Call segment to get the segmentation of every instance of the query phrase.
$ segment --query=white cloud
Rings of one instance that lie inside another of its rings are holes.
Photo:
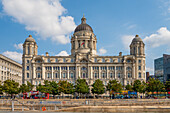
[[[152,68],[148,68],[150,67],[146,68],[146,72],[148,72],[153,75],[154,75],[154,69]]]
[[[130,25],[126,28],[128,29],[132,29],[136,27],[136,25],[134,24],[132,25]]]
[[[55,56],[69,56],[69,54],[65,51],[61,51],[60,53]]]
[[[128,48],[127,50],[129,51],[129,47],[132,41],[132,39],[136,36],[130,35],[125,35],[121,37],[122,42],[124,46],[124,48]]]
[[[23,50],[23,46],[22,45],[24,44],[21,43],[19,44],[14,44],[14,46],[16,49]]]
[[[157,33],[149,35],[151,36],[146,36],[144,40],[149,47],[154,47],[152,48],[158,47],[164,45],[169,45],[170,39],[170,32],[166,27],[161,27],[157,32]]]
[[[107,50],[103,48],[99,49],[99,55],[103,55],[103,54],[107,53]]]
[[[7,57],[11,58],[11,59],[16,61],[20,63],[22,63],[22,53],[14,52],[10,51],[6,51],[6,52],[1,53]]]
[[[2,0],[3,10],[6,14],[12,17],[15,22],[18,22],[25,25],[26,30],[33,31],[37,34],[41,36],[41,39],[45,39],[49,38],[53,41],[55,41],[58,43],[64,44],[69,43],[69,39],[68,37],[70,33],[74,30],[76,26],[74,20],[74,18],[70,16],[65,16],[67,10],[61,5],[60,0]]]

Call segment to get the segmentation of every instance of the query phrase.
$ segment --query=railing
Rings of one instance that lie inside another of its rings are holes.
[[[145,105],[146,106],[163,105],[170,105],[170,99],[112,99],[114,100],[106,99],[51,99],[47,100],[35,99],[24,99],[12,100],[0,99],[0,110],[17,111],[22,111],[35,110],[42,111],[42,108],[45,107],[47,111],[55,111],[61,109],[63,109],[71,107],[88,106],[141,106]]]

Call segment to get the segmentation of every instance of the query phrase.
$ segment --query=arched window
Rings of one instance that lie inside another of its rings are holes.
[[[86,67],[82,67],[81,70],[85,70],[84,71],[88,69]]]

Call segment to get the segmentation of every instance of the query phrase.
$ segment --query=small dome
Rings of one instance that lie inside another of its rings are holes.
[[[89,31],[93,32],[93,30],[90,25],[89,26],[86,22],[86,18],[83,16],[81,20],[81,24],[77,26],[74,32],[83,31]]]
[[[141,42],[143,40],[138,36],[140,35],[136,35],[134,39],[133,38],[132,42]]]
[[[35,42],[34,38],[32,38],[32,34],[31,36],[30,34],[28,38],[26,38],[25,42]]]

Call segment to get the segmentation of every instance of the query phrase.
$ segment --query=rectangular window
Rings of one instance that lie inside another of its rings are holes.
[[[138,60],[138,63],[141,63],[141,60]]]
[[[40,73],[37,73],[38,78],[42,78],[41,77]]]
[[[56,57],[55,62],[58,62],[58,59]]]
[[[27,60],[27,63],[29,63],[29,60]]]
[[[67,59],[63,58],[63,62],[66,62],[66,60]]]
[[[120,78],[121,74],[119,72],[118,74],[118,78]]]
[[[74,61],[73,57],[72,59],[71,57],[71,63],[75,62]]]
[[[58,75],[58,73],[55,73],[55,77],[58,78],[59,78]]]
[[[128,73],[128,78],[131,78],[131,73]]]
[[[110,73],[110,78],[113,78],[113,73]]]
[[[118,60],[119,64],[121,61],[121,59],[119,57]]]
[[[113,62],[113,60],[114,59],[110,58],[110,62]]]
[[[63,73],[63,78],[66,78],[66,73]]]
[[[140,67],[139,65],[138,70],[141,70],[141,66]]]
[[[105,59],[103,57],[102,62],[105,62]]]
[[[27,66],[27,70],[29,70],[29,66]]]
[[[71,73],[70,76],[72,78],[74,78],[74,73]]]
[[[141,73],[139,71],[139,78],[141,78]]]
[[[50,73],[47,73],[47,78],[50,78]]]
[[[27,73],[27,78],[29,78],[29,73]]]
[[[49,57],[48,59],[48,63],[52,62],[51,61]]]
[[[97,63],[97,58],[94,58],[94,62]]]

